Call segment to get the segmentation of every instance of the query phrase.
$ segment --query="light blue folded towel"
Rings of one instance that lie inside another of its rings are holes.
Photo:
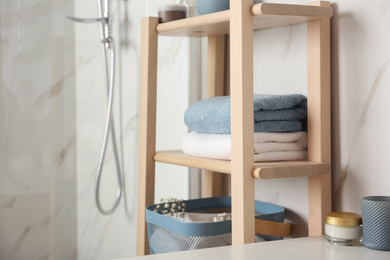
[[[305,119],[307,112],[307,100],[305,96],[299,94],[283,95],[266,95],[254,95],[254,132],[293,132],[302,130],[302,124],[301,120]],[[230,96],[221,96],[206,99],[196,102],[189,107],[185,113],[184,122],[191,130],[205,133],[224,134],[231,134],[230,121]]]

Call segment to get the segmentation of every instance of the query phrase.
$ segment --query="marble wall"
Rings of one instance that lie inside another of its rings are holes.
[[[390,106],[387,97],[390,93],[390,73],[389,69],[390,53],[390,38],[387,27],[390,22],[390,2],[385,0],[376,0],[369,3],[361,0],[338,0],[330,2],[335,12],[331,23],[332,74],[332,175],[333,209],[361,213],[360,198],[369,195],[390,195],[388,185],[390,181],[386,158],[390,153],[390,121],[386,119]],[[255,86],[255,93],[306,93],[306,25],[296,25],[287,27],[264,30],[254,34]],[[303,177],[293,179],[256,181],[256,198],[285,206],[289,211],[289,217],[301,227],[307,222],[307,179]],[[282,0],[277,2],[306,4],[306,1],[294,0]],[[305,235],[305,229],[293,234],[297,236]]]
[[[0,259],[109,259],[134,256],[136,243],[136,211],[138,144],[139,71],[140,51],[140,20],[150,11],[147,5],[155,1],[137,1],[133,0],[113,1],[114,23],[113,35],[115,39],[117,52],[115,83],[114,118],[122,168],[125,180],[122,200],[116,212],[109,216],[103,216],[97,210],[95,203],[95,176],[102,142],[107,101],[98,24],[76,24],[65,19],[66,15],[90,18],[97,16],[97,1],[20,0],[10,1],[0,1],[0,108]],[[180,149],[181,139],[188,131],[183,122],[183,114],[193,95],[189,91],[192,64],[196,56],[196,43],[186,38],[160,38],[159,52],[157,149]],[[190,196],[189,181],[190,176],[187,168],[159,165],[156,172],[156,199],[171,196],[185,199]],[[113,160],[112,146],[109,142],[103,173],[101,190],[102,204],[106,209],[112,204],[116,193],[117,182]]]
[[[123,198],[114,214],[106,216],[99,213],[95,204],[95,178],[104,129],[107,101],[101,50],[99,25],[95,24],[75,24],[76,89],[77,173],[77,221],[78,259],[111,259],[131,256],[135,256],[136,240],[136,215],[137,193],[139,77],[141,18],[147,15],[157,15],[151,7],[163,1],[128,1],[113,1],[113,34],[117,51],[114,104],[113,113],[122,169],[124,173],[125,182]],[[159,37],[157,129],[157,150],[180,149],[181,140],[188,131],[183,122],[184,111],[188,106],[190,98],[189,89],[189,68],[190,40],[185,38],[167,38]],[[168,197],[189,198],[189,174],[187,168],[158,164],[156,170],[156,199]],[[102,206],[107,209],[111,207],[116,195],[117,183],[112,144],[110,138],[102,175],[101,188]],[[75,15],[79,17],[95,17],[97,12],[96,7],[96,0],[75,1]],[[175,2],[168,0],[164,2]]]
[[[114,1],[114,33],[118,51],[114,114],[121,155],[121,166],[125,173],[125,198],[112,216],[104,216],[98,213],[94,200],[95,175],[103,131],[106,100],[98,26],[94,24],[76,25],[63,19],[68,13],[83,17],[95,17],[97,13],[96,1],[22,0],[9,1],[1,0],[0,5],[0,169],[0,259],[111,259],[135,255],[138,119],[139,52],[140,18],[148,13],[147,4],[150,0],[140,1],[130,0]],[[386,165],[386,157],[390,152],[390,122],[387,118],[390,77],[389,69],[390,43],[387,27],[390,21],[390,3],[385,0],[364,1],[360,0],[336,0],[332,2],[335,14],[332,20],[332,139],[333,209],[360,213],[360,198],[367,195],[389,195],[387,184],[390,180]],[[157,149],[180,149],[180,141],[187,131],[182,122],[182,113],[200,92],[189,92],[189,86],[199,84],[197,74],[205,64],[196,64],[199,43],[186,39],[161,38],[159,53],[158,132]],[[306,93],[306,25],[297,25],[256,32],[254,36],[255,93]],[[287,207],[289,218],[301,228],[307,221],[307,180],[303,177],[293,179],[256,181],[256,199],[272,202]],[[191,190],[188,186],[190,177],[186,168],[162,165],[158,165],[156,198],[171,196],[189,198]],[[103,206],[108,207],[113,201],[116,185],[111,144],[109,144],[103,176]],[[304,0],[279,0],[285,3],[306,4]],[[306,231],[304,227],[294,231],[294,236],[306,235]]]
[[[0,1],[0,155],[0,259],[14,260],[21,259],[76,259],[77,237],[76,231],[77,213],[76,203],[77,199],[76,151],[75,102],[74,32],[72,24],[65,21],[65,16],[73,11],[73,2],[56,0],[17,0],[13,1]]]

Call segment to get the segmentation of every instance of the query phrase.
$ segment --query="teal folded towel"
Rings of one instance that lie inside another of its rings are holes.
[[[294,132],[302,130],[302,124],[301,120],[305,119],[307,114],[307,100],[305,96],[300,94],[280,95],[257,95],[254,95],[254,132]],[[222,134],[231,134],[230,103],[230,96],[220,96],[202,100],[195,103],[190,106],[185,113],[184,122],[191,130],[205,133]]]

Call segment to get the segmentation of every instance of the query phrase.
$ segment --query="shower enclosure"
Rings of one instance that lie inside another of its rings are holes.
[[[122,170],[124,174],[123,198],[114,214],[107,216],[100,214],[94,201],[95,177],[104,129],[107,106],[107,95],[101,51],[99,24],[75,24],[66,19],[67,15],[90,18],[96,17],[98,12],[96,0],[77,1],[73,0],[0,0],[0,231],[0,259],[14,260],[25,259],[113,259],[135,255],[136,237],[136,211],[138,144],[138,120],[140,19],[147,14],[148,0],[113,0],[113,32],[116,42],[116,69],[113,113]],[[157,148],[162,149],[179,149],[181,138],[188,132],[182,121],[184,111],[196,93],[190,93],[189,86],[198,84],[196,63],[198,43],[182,38],[160,40],[159,59],[159,76],[158,109],[164,117],[159,115],[157,127],[162,138],[157,137]],[[185,199],[190,197],[189,175],[186,169],[157,165],[157,182],[156,198],[173,196]],[[117,189],[117,180],[112,143],[109,139],[100,189],[103,208],[108,208],[114,203]],[[173,179],[178,184],[174,187],[166,182]]]

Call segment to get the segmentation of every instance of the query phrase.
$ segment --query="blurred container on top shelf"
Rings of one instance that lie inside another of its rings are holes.
[[[230,9],[230,0],[198,0],[197,7],[197,8],[199,15],[202,15],[217,12],[228,10]],[[254,0],[253,2],[254,4],[259,3],[262,1],[260,0]]]
[[[169,5],[184,4],[187,8],[187,12],[186,17],[191,17],[196,16],[198,15],[197,8],[197,0],[146,0],[145,3],[145,12],[146,16],[154,17],[158,17],[158,12],[161,7]]]

